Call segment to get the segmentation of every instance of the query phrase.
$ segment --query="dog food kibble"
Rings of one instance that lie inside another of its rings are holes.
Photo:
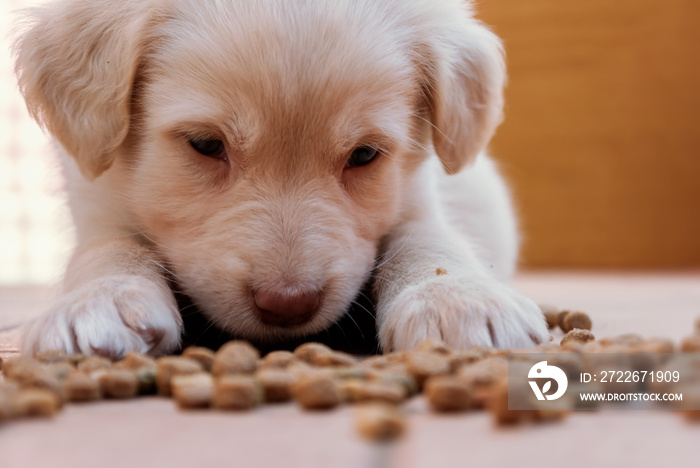
[[[355,418],[358,431],[363,437],[371,440],[380,441],[394,439],[402,435],[405,430],[405,422],[402,416],[400,409],[393,405],[374,402],[362,404],[357,408]]]
[[[156,378],[156,386],[159,394],[167,396],[171,395],[171,380],[174,375],[201,373],[203,369],[199,362],[189,358],[173,356],[160,357],[156,362],[157,363]]]
[[[46,366],[31,358],[23,357],[17,357],[7,361],[4,371],[5,377],[23,388],[30,388],[45,389],[53,392],[58,399],[61,405],[64,399],[63,388],[60,380],[49,371]]]
[[[2,373],[5,378],[20,381],[26,377],[36,372],[40,371],[42,367],[40,363],[32,358],[24,356],[18,356],[9,359],[5,362],[2,369]]]
[[[378,401],[393,404],[399,404],[405,400],[407,396],[406,388],[400,382],[381,381],[379,380],[365,381],[357,379],[347,379],[341,383],[341,390],[347,401],[355,402]]]
[[[696,334],[688,337],[682,340],[681,345],[681,352],[686,353],[700,353],[700,334]]]
[[[200,373],[174,376],[171,381],[171,386],[173,397],[180,408],[202,408],[207,407],[211,404],[214,386],[214,381],[210,373]]]
[[[207,348],[195,346],[189,346],[182,352],[182,356],[198,361],[206,372],[210,372],[214,358],[215,354],[213,351]]]
[[[213,360],[211,368],[211,373],[215,376],[221,376],[229,374],[252,374],[255,370],[257,366],[257,362],[260,357],[259,351],[247,342],[241,341],[231,341],[220,348],[216,353]]]
[[[59,399],[53,391],[40,388],[27,388],[20,390],[12,396],[12,401],[13,411],[14,415],[22,417],[50,417],[54,415],[60,407],[60,403]]]
[[[290,400],[291,396],[291,387],[295,379],[294,374],[285,370],[277,368],[268,368],[260,370],[255,374],[264,389],[264,399],[268,402],[284,402]]]
[[[562,312],[560,309],[550,305],[539,305],[547,323],[548,328],[551,329],[558,327],[561,322],[561,318]]]
[[[320,343],[310,342],[301,345],[294,350],[294,357],[309,364],[313,365],[319,356],[332,354],[333,351],[327,346]]]
[[[489,397],[486,403],[486,407],[494,417],[497,424],[504,425],[511,425],[517,423],[522,420],[532,416],[531,412],[527,410],[509,410],[508,405],[508,378],[504,377],[495,382],[493,386]]]
[[[227,410],[247,410],[259,405],[264,400],[263,388],[260,382],[254,377],[250,375],[225,375],[215,380],[212,404],[215,408]]]
[[[421,350],[433,352],[444,355],[449,355],[452,351],[447,345],[446,343],[440,340],[429,338],[420,343],[414,350]]]
[[[69,374],[75,371],[75,367],[67,361],[62,362],[57,362],[46,365],[45,368],[51,375],[59,380],[63,380],[67,378]]]
[[[77,369],[88,374],[97,370],[105,369],[109,369],[112,365],[112,361],[106,358],[98,356],[90,356],[83,360],[78,364]]]
[[[134,352],[128,352],[122,360],[114,364],[114,368],[135,371],[144,367],[156,369],[157,365],[155,359],[149,356]]]
[[[259,366],[266,368],[285,368],[289,366],[294,360],[294,354],[289,351],[281,350],[279,351],[273,351],[267,354],[261,361]]]
[[[356,404],[356,428],[362,436],[372,440],[385,440],[400,436],[406,429],[400,406],[408,399],[422,391],[430,409],[438,413],[488,409],[498,424],[511,424],[523,421],[557,421],[567,415],[573,405],[573,398],[566,395],[546,405],[535,402],[527,378],[508,387],[508,365],[526,375],[536,361],[524,350],[508,363],[509,350],[478,346],[454,350],[441,340],[427,339],[414,349],[361,359],[319,343],[306,343],[290,351],[272,351],[263,358],[255,347],[244,341],[229,341],[216,352],[197,346],[187,347],[180,356],[151,357],[131,351],[118,363],[99,356],[67,355],[60,351],[44,351],[33,357],[16,357],[4,360],[0,382],[0,422],[22,416],[52,416],[64,402],[85,402],[108,398],[127,398],[150,393],[171,396],[180,408],[212,408],[216,410],[250,410],[263,403],[288,402],[291,398],[303,409],[331,409],[343,403]],[[565,372],[574,387],[581,372],[597,372],[587,353],[625,353],[629,369],[679,369],[677,363],[668,363],[668,355],[676,350],[675,342],[630,334],[596,340],[591,332],[591,320],[585,313],[564,311],[549,306],[540,306],[550,329],[558,327],[566,332],[559,345],[554,342],[540,344],[531,352],[548,354],[547,361]],[[700,420],[700,392],[695,391],[695,364],[688,361],[682,371],[688,396],[680,407],[690,420]],[[694,330],[694,334],[681,341],[680,350],[687,353],[700,353],[700,330]],[[528,406],[523,410],[508,410],[508,395],[521,395]],[[669,393],[668,382],[647,387],[652,391]],[[601,391],[613,391],[599,383],[592,383]],[[627,387],[614,390],[627,391]]]
[[[138,393],[139,387],[139,383],[137,377],[132,371],[116,369],[107,369],[102,372],[98,379],[99,385],[103,395],[108,398],[121,399],[126,399],[135,397]]]
[[[327,409],[332,408],[341,403],[343,395],[339,384],[330,374],[323,372],[315,371],[311,371],[298,376],[291,388],[294,399],[303,407],[307,409]]]
[[[494,356],[482,360],[470,365],[464,366],[456,373],[456,377],[465,385],[473,390],[472,397],[472,407],[482,409],[486,406],[487,400],[491,394],[491,389],[495,382],[507,374],[508,365],[506,359],[498,356]]]
[[[591,330],[592,326],[592,322],[589,316],[582,312],[568,312],[563,318],[560,326],[563,331],[567,333],[574,329],[578,329]]]
[[[152,394],[156,393],[157,389],[156,382],[157,372],[157,368],[143,367],[138,369],[134,372],[137,378],[139,387],[139,394],[144,395]]]
[[[569,331],[561,340],[561,346],[565,346],[569,345],[573,343],[586,343],[594,340],[595,338],[593,334],[587,329],[580,329],[576,328]]]
[[[78,354],[69,355],[68,358],[68,362],[75,367],[78,367],[79,364],[86,359],[87,359],[87,356],[83,354],[78,353]]]
[[[331,366],[351,366],[356,364],[357,360],[353,356],[342,352],[335,351],[328,353],[321,353],[315,356],[314,359],[313,364],[320,367]]]
[[[446,269],[442,268],[436,268],[435,272],[437,276],[442,276],[447,274],[448,272]]]
[[[72,402],[83,402],[99,400],[102,396],[102,394],[99,383],[97,380],[81,372],[72,372],[63,382],[63,386],[66,400]]]
[[[463,411],[469,409],[472,401],[472,395],[471,388],[461,380],[453,376],[441,375],[439,376],[433,376],[427,379],[424,390],[427,399],[433,409],[440,412],[459,411]]]
[[[451,368],[450,361],[443,355],[430,351],[418,350],[410,353],[407,358],[406,365],[407,371],[416,378],[419,386],[422,386],[426,378],[435,375],[446,374],[450,372]]]

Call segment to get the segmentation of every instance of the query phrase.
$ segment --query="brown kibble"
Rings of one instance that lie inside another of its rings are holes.
[[[432,352],[439,354],[446,355],[450,354],[451,350],[447,344],[443,341],[438,339],[428,338],[422,342],[413,349],[420,350]]]
[[[346,379],[353,379],[366,380],[374,377],[378,375],[380,371],[369,367],[351,366],[353,367],[342,366],[338,367],[334,367],[329,369],[334,377],[341,380]]]
[[[220,409],[233,410],[246,410],[254,408],[263,401],[263,388],[261,384],[257,379],[250,375],[225,375],[215,381],[212,402],[212,406]]]
[[[509,410],[508,405],[508,380],[505,376],[493,384],[486,406],[489,411],[493,416],[497,424],[502,425],[511,425],[533,416],[532,412],[527,410]]]
[[[12,396],[12,403],[14,416],[27,417],[51,417],[56,413],[60,406],[60,401],[56,394],[49,390],[41,388],[28,388],[20,390]]]
[[[456,376],[468,386],[472,387],[487,386],[492,384],[507,374],[508,367],[507,360],[502,357],[489,357],[470,365],[464,366],[457,372]]]
[[[386,355],[375,355],[377,356],[372,356],[358,363],[358,366],[365,368],[379,369],[383,369],[393,365],[393,361]]]
[[[486,358],[471,365],[464,366],[457,372],[456,377],[464,384],[468,387],[473,389],[472,398],[472,407],[479,409],[484,408],[491,393],[491,387],[497,381],[507,375],[508,364],[505,358],[498,356]]]
[[[45,365],[45,368],[51,375],[60,380],[64,380],[68,377],[70,373],[74,372],[75,370],[74,366],[67,361],[63,361]]]
[[[399,404],[405,400],[407,396],[406,388],[399,382],[384,381],[378,380],[365,381],[357,379],[348,379],[341,382],[340,387],[343,394],[346,400],[354,402],[379,401],[392,404]]]
[[[156,376],[156,386],[159,394],[167,396],[171,395],[171,380],[173,376],[177,375],[198,373],[203,371],[201,364],[193,359],[176,356],[166,356],[156,360],[157,365]]]
[[[173,397],[180,408],[204,408],[210,405],[213,397],[214,381],[211,374],[202,372],[193,374],[179,375],[174,376],[171,381],[171,386]]]
[[[390,368],[384,369],[371,376],[371,379],[384,382],[395,383],[402,385],[406,391],[407,398],[418,393],[420,389],[418,385],[418,382],[415,377],[407,372],[404,367],[394,367]]]
[[[697,334],[689,336],[682,340],[681,345],[681,352],[686,353],[700,353],[700,335]]]
[[[44,350],[37,353],[33,356],[36,360],[42,363],[47,364],[63,362],[67,362],[68,358],[67,354],[61,350]]]
[[[446,269],[438,267],[439,268],[436,268],[435,272],[437,276],[442,276],[447,274],[448,272]]]
[[[103,395],[107,398],[122,399],[134,398],[138,394],[139,386],[138,380],[134,372],[126,370],[116,369],[109,369],[105,370],[101,370],[98,379],[99,385]]]
[[[48,368],[31,358],[20,356],[8,360],[4,366],[3,373],[7,379],[16,383],[23,388],[39,388],[48,390],[54,393],[58,399],[60,405],[63,403],[64,397],[62,385],[60,381]]]
[[[360,434],[365,438],[376,441],[381,441],[394,439],[402,435],[405,431],[405,421],[399,408],[391,404],[373,402],[360,405],[356,411],[356,426]]]
[[[137,353],[132,351],[132,352],[127,353],[125,357],[120,361],[114,364],[114,368],[125,370],[130,370],[135,371],[145,367],[156,368],[157,366],[155,359],[149,356],[143,354]]]
[[[630,346],[630,352],[641,353],[675,353],[675,345],[672,340],[660,338],[651,338],[649,339],[645,339],[641,344]]]
[[[284,350],[279,350],[277,351],[273,351],[267,354],[260,362],[260,366],[266,368],[285,368],[289,366],[295,360],[294,355],[292,352]]]
[[[97,370],[108,369],[112,367],[112,361],[106,358],[99,356],[90,356],[83,360],[78,364],[77,369],[88,374],[89,374]]]
[[[580,329],[576,328],[569,331],[561,340],[561,346],[564,347],[570,344],[583,344],[595,340],[594,335],[587,329]]]
[[[454,372],[463,366],[471,364],[478,361],[484,357],[480,353],[476,351],[471,349],[464,350],[454,351],[448,354],[448,359],[450,363],[451,371]]]
[[[313,364],[320,367],[333,366],[352,366],[357,363],[357,359],[351,355],[343,352],[333,351],[329,353],[321,353],[315,356],[314,359]]]
[[[406,366],[408,372],[415,377],[420,387],[426,379],[433,375],[448,374],[451,370],[451,364],[447,357],[434,352],[420,350],[416,350],[408,354]]]
[[[574,329],[592,330],[592,322],[589,316],[582,312],[568,312],[562,319],[560,326],[563,331],[567,333]]]
[[[307,409],[328,409],[336,406],[341,403],[343,396],[339,384],[328,373],[315,371],[300,374],[292,386],[292,395],[297,402],[303,407]]]
[[[319,356],[324,355],[332,354],[333,350],[324,344],[313,342],[305,343],[296,348],[293,354],[295,358],[310,364],[314,365]]]
[[[157,373],[157,368],[147,367],[143,367],[134,371],[138,381],[139,387],[139,394],[143,395],[156,393],[157,389],[156,383]]]
[[[63,386],[66,400],[72,402],[83,402],[99,400],[102,396],[99,382],[95,379],[81,372],[72,372],[63,382]]]
[[[68,362],[74,366],[75,367],[77,367],[80,363],[86,359],[87,359],[87,356],[83,354],[79,353],[77,354],[69,355],[68,358]]]
[[[230,341],[221,347],[215,354],[211,368],[211,373],[216,377],[231,374],[252,374],[255,370],[257,366],[257,362],[260,357],[259,351],[247,342],[243,341]]]
[[[193,359],[199,362],[202,366],[205,371],[210,372],[211,370],[215,354],[211,349],[203,347],[193,346],[189,346],[182,352],[182,356]]]
[[[284,402],[291,400],[291,387],[295,380],[294,374],[285,370],[277,368],[270,368],[257,371],[256,375],[264,390],[264,399],[268,402]]]
[[[5,378],[19,381],[23,380],[27,376],[41,370],[42,368],[41,364],[33,358],[25,356],[16,356],[5,361],[2,369],[2,373]]]
[[[539,305],[540,308],[545,318],[547,325],[549,329],[553,329],[560,325],[561,321],[562,310],[551,305]]]
[[[599,340],[599,344],[605,347],[618,346],[625,347],[642,344],[644,340],[642,336],[635,334],[630,333],[612,337],[603,338]]]
[[[443,375],[429,377],[425,384],[424,393],[433,410],[441,412],[462,411],[469,409],[472,402],[472,392],[470,387],[461,380],[453,376]]]

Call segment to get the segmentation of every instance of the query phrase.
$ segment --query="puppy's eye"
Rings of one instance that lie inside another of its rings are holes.
[[[351,153],[350,157],[346,163],[346,168],[362,166],[366,165],[373,161],[377,156],[379,152],[377,149],[367,146],[362,146],[357,148]]]
[[[202,155],[227,161],[228,159],[223,141],[218,139],[205,139],[193,138],[189,140],[189,142],[193,149]]]

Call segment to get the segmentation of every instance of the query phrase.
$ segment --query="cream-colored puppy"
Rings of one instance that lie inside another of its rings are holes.
[[[30,12],[27,28],[16,44],[17,74],[30,111],[56,138],[64,163],[79,244],[65,275],[64,294],[49,311],[27,329],[23,348],[28,352],[51,348],[118,356],[130,350],[159,354],[178,348],[183,324],[170,287],[174,285],[188,295],[213,323],[243,338],[267,342],[318,332],[339,320],[367,280],[372,280],[380,342],[384,350],[406,349],[432,336],[455,346],[528,347],[549,338],[539,307],[503,283],[513,272],[517,254],[516,227],[507,191],[493,164],[482,152],[501,119],[504,70],[500,40],[474,18],[468,2],[461,0],[59,0]]]

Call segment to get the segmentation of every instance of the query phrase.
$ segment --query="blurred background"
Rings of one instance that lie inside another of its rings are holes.
[[[505,42],[510,80],[506,93],[506,118],[490,148],[511,181],[521,217],[524,236],[522,260],[525,267],[672,268],[700,267],[700,52],[700,1],[688,0],[480,0],[477,13]]]
[[[478,16],[503,38],[506,47],[510,79],[506,94],[506,119],[490,147],[511,182],[523,227],[523,268],[547,268],[666,269],[700,267],[700,63],[698,59],[700,3],[696,0],[483,0],[477,4]],[[12,71],[9,35],[14,11],[35,2],[25,0],[1,0],[0,9],[1,52],[0,57],[0,285],[45,284],[59,279],[74,239],[60,195],[61,180],[46,137],[28,117]]]

